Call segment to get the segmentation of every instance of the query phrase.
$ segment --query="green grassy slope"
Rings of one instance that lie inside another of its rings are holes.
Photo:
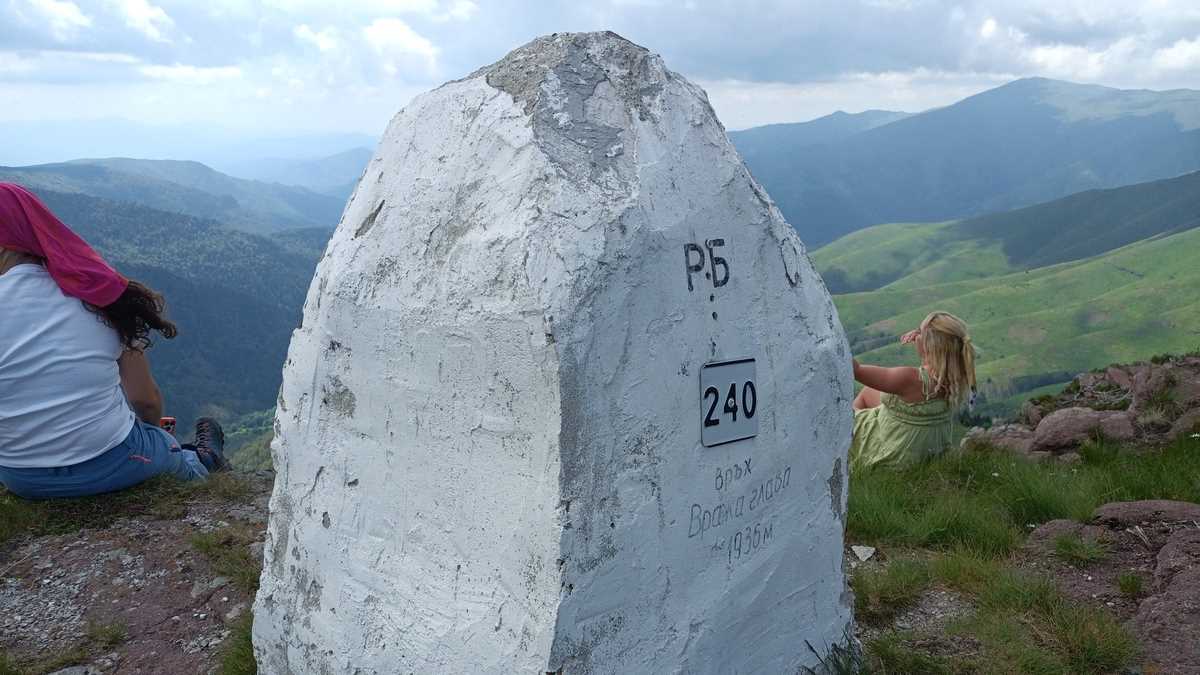
[[[1151,237],[1173,233],[1200,226],[1200,171],[1178,177],[1106,190],[1092,190],[1031,207],[966,220],[937,223],[893,223],[859,230],[815,251],[813,258],[832,292],[843,293],[880,289],[918,289],[949,282],[988,277],[1090,257]]]
[[[871,290],[887,286],[922,287],[935,283],[973,279],[1011,272],[1012,268],[1000,243],[986,240],[957,238],[954,233],[955,222],[940,223],[894,223],[877,226],[855,232],[815,251],[812,256],[832,293],[844,293]]]
[[[835,298],[844,325],[863,361],[887,365],[912,362],[911,348],[898,345],[895,336],[917,325],[930,310],[943,309],[967,318],[980,351],[978,373],[992,398],[1008,394],[1014,377],[1023,377],[1030,388],[1065,373],[1074,373],[1116,362],[1136,361],[1155,353],[1190,350],[1200,345],[1200,280],[1200,228],[1180,233],[1143,241],[1091,259],[982,279],[941,284],[923,288],[885,288],[879,291],[841,295]]]

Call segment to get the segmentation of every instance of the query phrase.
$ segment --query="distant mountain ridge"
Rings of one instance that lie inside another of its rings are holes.
[[[808,245],[818,247],[854,230],[880,223],[941,221],[1022,207],[1091,189],[1107,188],[1177,176],[1200,169],[1200,91],[1180,90],[1161,92],[1117,89],[1035,78],[1016,81],[938,109],[916,114],[826,142],[808,144],[800,151],[785,146],[750,148],[743,154],[749,167]],[[730,136],[739,147],[748,143],[737,132]]]
[[[848,113],[840,111],[806,122],[773,124],[728,133],[745,161],[769,163],[778,158],[786,156],[786,152],[817,144],[837,141],[858,133],[909,117],[913,113],[881,110],[870,110],[859,113]]]
[[[187,161],[111,158],[75,160],[71,162],[20,167],[0,167],[0,178],[36,188],[62,193],[78,193],[106,199],[132,202],[167,211],[216,220],[229,226],[251,232],[265,233],[298,228],[321,227],[331,230],[337,223],[344,205],[343,199],[302,188],[234,178],[218,172],[201,163]]]
[[[327,194],[344,200],[348,199],[374,152],[372,148],[360,147],[323,157],[298,159],[290,158],[270,158],[247,160],[228,165],[225,170],[233,175],[248,179],[303,187],[318,193]]]

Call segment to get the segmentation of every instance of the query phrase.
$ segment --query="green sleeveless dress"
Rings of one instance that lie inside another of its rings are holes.
[[[931,390],[930,378],[922,366],[919,370],[925,400],[918,403],[908,403],[899,396],[883,392],[880,406],[855,412],[853,438],[849,456],[852,471],[878,466],[893,468],[901,468],[942,453],[952,445],[953,427],[953,412],[948,402],[942,398],[930,399]]]

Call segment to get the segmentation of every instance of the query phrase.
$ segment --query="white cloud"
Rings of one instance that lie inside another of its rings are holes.
[[[92,26],[92,19],[84,13],[77,4],[68,0],[28,0],[29,6],[43,18],[48,21],[53,37],[60,42],[67,42],[71,40],[83,29]]]
[[[916,112],[947,105],[1014,79],[1012,74],[936,71],[925,69],[909,71],[859,72],[819,82],[801,83],[755,82],[732,80],[708,81],[695,79],[706,91],[714,108],[727,128],[734,130],[774,123],[810,120],[836,111],[859,112],[870,109],[882,109]]]
[[[164,32],[171,30],[175,25],[173,20],[162,8],[152,4],[147,0],[114,0],[116,7],[121,13],[127,26],[136,30],[151,40],[158,42],[170,42]]]
[[[376,20],[363,29],[362,33],[368,44],[383,61],[381,66],[389,76],[397,76],[406,63],[411,63],[413,57],[423,62],[430,74],[436,70],[439,51],[435,45],[398,18],[383,18]]]
[[[242,68],[235,66],[207,67],[179,64],[169,66],[161,65],[143,65],[138,70],[145,76],[153,79],[197,85],[206,85],[242,78]]]
[[[997,27],[997,23],[995,19],[989,16],[981,25],[979,33],[981,38],[986,39],[991,37],[996,31]]]
[[[1200,36],[1192,40],[1180,39],[1168,48],[1160,49],[1155,52],[1152,60],[1155,66],[1168,70],[1184,71],[1189,70],[1196,71],[1200,70]]]
[[[292,33],[300,40],[311,44],[317,47],[319,51],[324,52],[335,50],[338,46],[337,30],[332,27],[327,27],[318,32],[315,31],[306,24],[298,25]]]
[[[478,12],[479,8],[477,4],[470,0],[454,0],[448,6],[440,12],[434,15],[433,19],[440,22],[451,21],[469,21]]]

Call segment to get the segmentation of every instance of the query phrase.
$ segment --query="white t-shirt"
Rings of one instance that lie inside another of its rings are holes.
[[[123,351],[117,333],[77,299],[64,295],[46,270],[39,265],[21,264],[0,275],[0,466],[11,468],[39,468],[68,466],[89,460],[122,443],[131,430],[135,419],[121,388],[117,360]]]

